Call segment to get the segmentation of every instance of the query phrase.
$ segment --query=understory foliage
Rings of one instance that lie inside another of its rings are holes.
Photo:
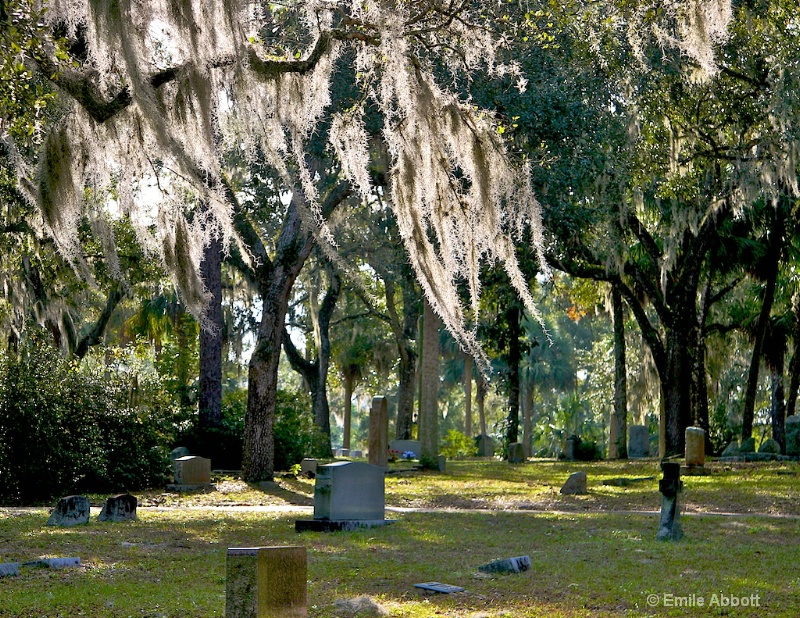
[[[72,492],[100,492],[131,491],[164,483],[170,470],[169,451],[173,430],[173,408],[156,375],[132,370],[128,362],[106,366],[90,362],[78,364],[63,358],[56,348],[34,339],[22,347],[18,354],[4,353],[0,359],[0,503],[31,504]]]
[[[288,470],[307,457],[324,457],[329,446],[329,440],[314,423],[309,411],[312,407],[310,398],[307,393],[279,390],[277,394],[275,423],[273,428],[275,445],[274,470]],[[195,418],[189,428],[180,433],[176,442],[189,448],[192,453],[199,452],[208,453],[214,469],[239,470],[242,464],[244,425],[248,391],[241,389],[224,392],[222,403],[222,422],[220,427],[199,429]]]

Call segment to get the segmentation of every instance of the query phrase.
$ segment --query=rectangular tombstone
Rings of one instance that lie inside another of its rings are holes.
[[[685,464],[687,467],[698,466],[703,466],[705,458],[705,432],[702,428],[696,427],[687,427],[685,431]]]
[[[786,455],[791,456],[800,456],[800,416],[796,415],[791,415],[786,418],[785,423],[785,429]]]
[[[494,457],[494,441],[492,437],[485,434],[480,434],[476,439],[478,454],[479,457]]]
[[[392,440],[389,444],[389,449],[398,451],[402,458],[403,453],[410,452],[414,454],[414,459],[419,459],[421,448],[421,442],[416,440]]]
[[[369,464],[386,468],[388,464],[388,404],[385,397],[373,397],[369,420],[368,458]]]
[[[300,464],[300,470],[302,476],[315,477],[318,464],[317,460],[312,458],[304,458]]]
[[[226,618],[305,618],[307,614],[307,551],[305,547],[290,546],[283,547],[228,548],[227,552],[226,571],[226,603],[225,614]]]
[[[643,425],[631,425],[628,429],[629,436],[628,449],[628,458],[644,458],[649,456],[650,452],[649,435],[647,427]]]
[[[383,520],[385,508],[385,470],[381,467],[361,462],[337,462],[317,467],[314,500],[314,520]]]
[[[186,456],[178,458],[174,462],[174,471],[175,483],[179,485],[199,485],[210,484],[211,474],[211,460],[196,456]]]

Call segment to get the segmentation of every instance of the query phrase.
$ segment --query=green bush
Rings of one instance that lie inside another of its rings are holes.
[[[468,457],[477,455],[477,447],[475,441],[469,438],[458,430],[450,429],[443,440],[441,450],[441,454],[445,455],[447,459],[452,459]]]
[[[156,376],[140,376],[128,362],[109,367],[87,360],[80,364],[65,359],[52,347],[34,340],[17,354],[0,355],[0,502],[22,504],[41,502],[69,492],[92,492],[129,491],[164,482],[169,468],[168,445],[172,439],[172,407]]]
[[[310,400],[307,395],[278,391],[274,427],[275,454],[274,465],[275,470],[289,470],[292,466],[300,463],[304,457],[323,457],[329,454],[329,440],[313,423]],[[222,404],[222,427],[200,430],[195,423],[180,437],[179,442],[192,452],[211,458],[213,467],[233,470],[241,468],[243,448],[244,424],[247,402],[247,391],[243,389],[224,392]]]

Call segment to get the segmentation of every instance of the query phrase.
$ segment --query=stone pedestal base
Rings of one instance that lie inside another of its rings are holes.
[[[296,520],[295,525],[296,532],[311,531],[323,532],[346,531],[353,531],[362,528],[369,528],[386,526],[396,522],[396,520],[387,520]]]

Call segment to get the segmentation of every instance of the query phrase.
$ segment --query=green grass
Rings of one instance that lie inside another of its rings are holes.
[[[286,479],[259,489],[225,478],[226,492],[180,496],[151,492],[141,494],[144,503],[160,503],[162,508],[140,508],[138,522],[120,524],[92,522],[87,526],[69,529],[44,527],[48,509],[0,509],[0,563],[54,556],[81,556],[82,567],[62,570],[24,569],[19,577],[0,579],[0,616],[181,617],[223,616],[225,600],[225,551],[228,546],[303,545],[308,548],[309,616],[337,617],[336,600],[368,595],[393,616],[415,618],[438,616],[468,617],[689,616],[746,616],[795,617],[800,615],[800,574],[796,567],[800,553],[800,485],[795,464],[715,465],[713,476],[685,478],[688,515],[682,517],[685,539],[677,543],[656,542],[657,515],[633,512],[659,509],[658,481],[646,481],[625,488],[601,485],[604,478],[657,476],[657,462],[574,464],[551,462],[512,466],[500,462],[448,462],[448,474],[419,473],[387,476],[387,505],[446,510],[390,513],[399,523],[383,528],[347,533],[294,533],[294,520],[309,513],[295,505],[310,505],[314,481]],[[493,559],[528,554],[534,569],[518,575],[479,576],[477,566]],[[570,472],[583,468],[590,478],[588,496],[560,496],[558,489]],[[433,580],[465,587],[467,592],[452,595],[422,595],[412,584]],[[708,607],[721,594],[731,598],[759,594],[760,608]],[[236,512],[207,508],[237,504],[282,505],[297,512]],[[694,607],[664,607],[664,595],[672,595],[696,601]],[[650,607],[646,598],[658,594],[658,606]],[[736,517],[707,514],[715,512],[739,512]],[[702,596],[705,607],[695,606]]]

